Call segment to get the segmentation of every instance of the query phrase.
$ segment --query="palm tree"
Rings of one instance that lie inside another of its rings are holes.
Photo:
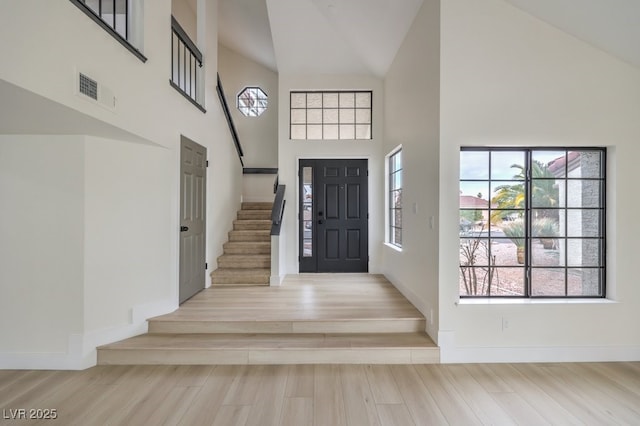
[[[514,213],[511,211],[502,209],[513,209],[520,210],[517,216],[522,217],[525,206],[525,188],[524,184],[525,176],[525,169],[523,165],[514,164],[510,167],[519,170],[512,179],[521,181],[522,182],[510,185],[503,185],[496,187],[497,194],[490,200],[501,210],[494,210],[491,216],[493,222],[499,221]],[[538,161],[533,161],[531,171],[532,183],[531,187],[532,195],[531,197],[532,207],[537,208],[554,208],[558,206],[559,193],[555,183],[556,177],[551,173],[546,165]],[[558,216],[556,212],[548,210],[537,210],[537,217],[551,217]]]

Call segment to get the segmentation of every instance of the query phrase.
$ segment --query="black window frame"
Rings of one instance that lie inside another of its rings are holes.
[[[402,145],[387,155],[388,172],[387,176],[388,186],[388,201],[387,205],[388,219],[388,234],[387,243],[401,249],[403,248],[402,205],[403,180]],[[393,179],[396,175],[400,175],[400,185],[396,186],[397,179]],[[399,206],[396,200],[399,194]],[[400,158],[399,162],[394,161],[396,158]],[[399,241],[395,238],[399,235]],[[398,214],[400,220],[398,221]]]
[[[311,90],[295,90],[290,92],[290,104],[289,139],[302,141],[307,140],[335,140],[339,141],[350,140],[373,140],[373,90],[321,90],[317,91]],[[337,107],[324,107],[324,94],[338,94],[338,96],[345,94],[354,94],[354,107],[341,107],[338,103]],[[307,105],[304,107],[293,107],[293,96],[303,94],[307,96],[310,94],[320,94],[323,99],[321,108],[311,108]],[[325,110],[337,108],[339,117],[341,110],[354,109],[354,122],[342,123],[340,119],[335,123],[325,123]],[[318,139],[308,137],[308,125],[320,125],[322,128],[322,137]],[[338,125],[338,138],[325,138],[324,125]],[[320,122],[309,122],[308,117],[308,109],[318,109],[322,111],[322,118]],[[356,94],[369,94],[369,105],[366,107],[358,107],[355,101]],[[353,125],[354,138],[340,138],[341,134],[340,126]],[[365,138],[357,138],[357,125],[369,125],[369,137]],[[293,138],[292,131],[293,126],[305,126],[305,138]],[[305,111],[305,123],[293,123],[293,117],[294,111],[301,110]],[[369,122],[358,122],[356,110],[369,110]]]
[[[461,188],[463,182],[486,182],[488,188],[492,187],[492,182],[508,181],[505,179],[492,179],[491,160],[491,152],[523,152],[525,160],[524,187],[524,198],[525,248],[524,263],[522,267],[524,271],[524,291],[522,295],[496,295],[492,294],[474,295],[464,294],[459,282],[459,298],[477,299],[482,298],[545,299],[602,299],[607,297],[606,284],[607,257],[606,253],[607,241],[606,233],[607,221],[606,201],[607,173],[607,147],[577,147],[555,146],[528,147],[460,147],[460,153],[474,151],[488,153],[488,167],[486,179],[462,179],[462,169],[459,175],[459,184]],[[533,294],[532,287],[532,272],[543,267],[533,265],[531,254],[533,241],[541,237],[533,235],[536,231],[532,230],[532,210],[551,210],[564,211],[565,236],[557,237],[565,241],[565,252],[564,265],[553,267],[559,269],[563,269],[565,274],[564,287],[564,295],[551,294],[547,295]],[[564,176],[555,178],[563,181],[566,189],[570,181],[593,181],[598,182],[599,197],[597,207],[570,206],[568,200],[568,190],[564,191],[564,205],[553,208],[537,206],[532,206],[533,194],[532,188],[534,181],[553,180],[549,178],[532,177],[533,155],[536,152],[564,151]],[[598,266],[581,266],[569,265],[568,258],[569,246],[567,242],[571,240],[598,240]],[[570,152],[596,152],[600,154],[600,173],[598,177],[569,177]],[[599,294],[575,295],[569,294],[568,271],[571,269],[588,269],[597,270]],[[585,236],[584,232],[578,236],[571,236],[567,234],[570,210],[592,210],[598,212],[598,231],[596,236]],[[491,197],[486,208],[490,219],[492,211],[502,210],[493,206]],[[459,206],[459,217],[462,218],[462,212],[466,210],[473,211],[479,208],[463,208]],[[489,246],[493,237],[488,233],[487,241]],[[463,234],[459,237],[462,250]],[[463,265],[459,257],[458,261],[461,270]]]

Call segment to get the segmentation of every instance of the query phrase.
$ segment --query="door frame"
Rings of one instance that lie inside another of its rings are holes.
[[[301,182],[300,175],[301,171],[300,164],[300,160],[366,160],[368,169],[370,170],[372,157],[370,154],[364,154],[362,155],[308,155],[296,156],[295,174],[296,202],[296,226],[295,230],[296,240],[296,262],[298,273],[308,273],[306,272],[300,272],[300,261],[302,256],[301,247],[301,238],[300,231],[303,218],[303,214],[301,210],[301,202],[300,198],[301,190],[300,186]],[[367,250],[367,270],[370,271],[371,249],[372,239],[370,238],[371,234],[371,221],[367,219],[367,233],[368,237]],[[372,200],[370,195],[371,189],[371,177],[369,172],[367,175],[367,185],[369,189],[367,196],[367,211],[370,216],[371,212],[371,204]]]
[[[200,291],[207,287],[206,275],[206,263],[208,247],[207,242],[208,232],[207,234],[208,188],[208,148],[181,134],[179,135],[178,151],[178,207],[177,212],[178,216],[177,229],[178,238],[177,245],[177,300],[179,305],[188,300]],[[203,249],[204,257],[202,267],[203,278],[202,281],[202,288],[197,292],[181,301],[181,287],[182,255],[181,244],[182,210],[183,193],[182,180],[182,161],[183,141],[203,148],[204,152],[204,174],[203,227],[203,234],[204,239],[203,244]]]

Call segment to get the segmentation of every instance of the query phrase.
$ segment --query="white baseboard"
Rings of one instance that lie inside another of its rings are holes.
[[[0,369],[64,370],[82,370],[97,365],[97,347],[145,333],[148,329],[147,319],[174,311],[178,307],[174,301],[161,301],[133,307],[131,313],[131,324],[106,328],[92,331],[82,334],[71,334],[68,339],[68,347],[67,352],[0,352]]]
[[[280,286],[282,283],[285,277],[284,275],[271,275],[270,278],[270,286]]]
[[[456,347],[454,332],[448,331],[441,331],[438,338],[440,350],[440,363],[506,363],[583,362],[617,362],[640,361],[640,346],[580,346],[526,347]]]

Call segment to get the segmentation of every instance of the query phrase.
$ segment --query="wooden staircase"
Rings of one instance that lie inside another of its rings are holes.
[[[173,313],[149,319],[149,333],[98,348],[98,365],[139,365],[162,364],[188,365],[207,364],[412,364],[439,363],[439,349],[425,333],[425,319],[384,277],[366,274],[329,274],[314,276],[288,276],[281,287],[260,286],[248,287],[212,287],[196,295]]]
[[[233,230],[229,232],[229,241],[223,245],[224,250],[223,255],[218,258],[218,268],[210,274],[212,286],[242,286],[269,285],[271,272],[270,268],[271,262],[271,223],[272,203],[260,202],[245,202],[237,215],[237,219],[233,224]]]

